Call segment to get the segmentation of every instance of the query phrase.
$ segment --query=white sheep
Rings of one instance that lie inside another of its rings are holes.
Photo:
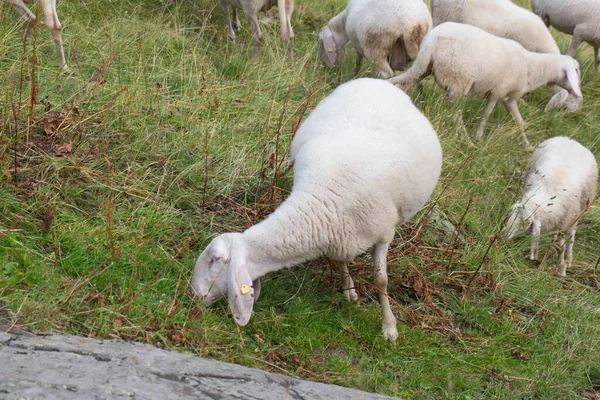
[[[432,24],[431,15],[423,0],[350,0],[345,10],[331,19],[318,35],[318,47],[319,57],[325,65],[332,67],[340,63],[345,55],[345,46],[350,40],[357,52],[356,67],[356,73],[359,72],[363,56],[374,64],[382,77],[387,79],[394,76],[394,70],[404,70],[407,64],[416,57],[421,42],[430,29]]]
[[[582,0],[567,2],[563,0],[531,0],[531,5],[534,12],[541,17],[548,26],[552,26],[559,31],[572,35],[572,40],[568,49],[567,54],[574,57],[579,46],[584,41],[593,46],[594,50],[596,72],[600,72],[600,0]]]
[[[385,338],[392,341],[397,340],[396,320],[390,307],[387,291],[386,255],[397,226],[405,222],[421,209],[432,193],[440,174],[442,158],[441,147],[433,127],[412,103],[408,96],[384,80],[364,78],[345,83],[320,102],[298,130],[293,140],[291,154],[294,164],[294,178],[292,193],[267,219],[241,233],[226,233],[215,238],[197,259],[192,281],[193,293],[208,305],[227,294],[235,321],[242,326],[248,323],[259,288],[259,278],[270,272],[293,266],[324,255],[337,262],[343,275],[342,288],[348,300],[357,300],[357,294],[345,263],[371,248],[375,270],[375,285],[378,291],[383,315],[382,329]]]
[[[454,22],[472,25],[484,30],[496,36],[517,41],[527,50],[538,53],[560,54],[560,50],[556,42],[542,20],[535,14],[506,0],[432,0],[431,4],[434,26],[447,22]],[[566,108],[571,111],[575,111],[581,108],[583,97],[570,96],[563,88],[553,86],[554,95],[546,106],[545,111],[555,108]]]
[[[403,74],[389,80],[405,90],[418,83],[425,77],[433,72],[436,81],[442,88],[446,88],[451,102],[465,96],[475,96],[487,98],[487,105],[477,132],[478,140],[483,136],[486,123],[496,103],[500,100],[511,114],[520,129],[523,141],[527,149],[533,150],[526,137],[523,120],[519,112],[517,102],[525,94],[545,84],[557,84],[576,96],[581,96],[579,81],[579,64],[571,57],[558,54],[536,53],[528,51],[517,42],[495,36],[481,29],[470,25],[447,22],[435,27],[424,39],[417,57],[410,69]]]
[[[280,36],[287,44],[288,59],[293,60],[293,46],[294,34],[291,23],[291,18],[294,7],[294,0],[219,0],[219,3],[224,13],[227,25],[228,32],[228,36],[231,40],[235,40],[235,30],[240,31],[240,25],[237,13],[237,8],[242,9],[248,21],[253,36],[254,46],[251,59],[256,62],[261,43],[262,34],[258,20],[258,12],[265,12],[271,9],[272,7],[277,6],[280,20]],[[233,27],[230,15],[229,6],[232,8],[234,22]]]
[[[528,233],[532,233],[531,260],[537,260],[540,234],[557,231],[560,238],[559,276],[566,276],[566,268],[571,267],[574,240],[578,221],[595,198],[598,178],[598,166],[594,155],[585,147],[576,141],[566,137],[554,137],[540,144],[534,152],[526,170],[524,180],[524,192],[521,200],[514,204],[511,208],[504,232],[507,240],[514,237]],[[565,263],[565,234],[568,234],[567,259]]]
[[[56,7],[56,0],[38,0],[42,7],[45,19],[45,24],[52,33],[55,43],[59,66],[65,70],[69,69],[65,59],[62,41],[62,26],[58,18]],[[10,2],[25,21],[26,30],[29,31],[30,23],[36,20],[36,16],[25,4],[31,4],[35,0],[9,0]]]

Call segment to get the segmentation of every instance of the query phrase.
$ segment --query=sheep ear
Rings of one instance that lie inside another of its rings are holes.
[[[569,95],[568,91],[563,89],[556,92],[556,93],[550,100],[546,106],[544,111],[547,112],[552,109],[555,108],[560,108],[566,101]]]
[[[568,81],[571,86],[573,90],[573,91],[577,96],[582,97],[582,93],[580,88],[579,77],[579,76],[576,69],[574,65],[574,63],[571,63],[565,68],[566,72]]]
[[[332,30],[327,26],[319,33],[320,50],[322,59],[328,66],[333,67],[335,64],[337,57],[337,52],[338,50],[334,38],[334,34]]]
[[[261,289],[261,282],[259,278],[258,278],[252,282],[252,284],[254,292],[254,301],[256,301],[259,297]]]
[[[229,271],[228,288],[228,297],[229,303],[234,319],[238,325],[245,326],[248,322],[251,316],[254,302],[254,292],[252,280],[247,269],[247,264],[243,256],[239,256],[231,260]]]

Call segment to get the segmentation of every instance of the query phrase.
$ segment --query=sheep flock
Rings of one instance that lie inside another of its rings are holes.
[[[360,70],[364,58],[376,68],[377,77],[354,79],[343,83],[326,95],[302,122],[293,139],[290,154],[293,165],[293,187],[286,200],[265,219],[242,232],[220,233],[199,253],[189,287],[195,299],[207,305],[225,297],[237,325],[248,325],[261,290],[261,278],[273,272],[325,256],[339,269],[342,296],[355,303],[361,296],[346,264],[368,251],[382,314],[381,332],[386,340],[398,342],[397,322],[389,301],[387,257],[397,229],[429,205],[436,210],[436,199],[431,197],[442,174],[443,153],[437,134],[426,115],[427,99],[423,100],[423,80],[429,76],[447,93],[447,101],[455,106],[468,97],[487,101],[476,132],[469,133],[465,126],[457,144],[467,151],[485,145],[485,130],[497,102],[503,105],[518,127],[523,153],[531,157],[522,175],[523,189],[498,225],[506,241],[520,235],[531,235],[530,261],[538,261],[540,234],[555,233],[558,246],[558,277],[566,277],[574,259],[573,250],[578,223],[597,197],[598,165],[592,152],[574,140],[561,135],[532,146],[526,134],[526,123],[519,110],[519,102],[540,87],[551,86],[553,94],[543,112],[556,113],[578,112],[586,102],[579,63],[574,56],[583,41],[593,46],[596,71],[600,71],[600,0],[574,0],[567,8],[562,0],[531,0],[532,11],[513,4],[510,0],[431,0],[430,8],[423,0],[349,0],[347,6],[326,17],[327,23],[314,31],[315,62],[326,68],[338,68],[343,61],[348,41],[356,51],[356,75]],[[262,32],[258,14],[277,8],[277,21],[290,71],[294,69],[294,10],[303,0],[220,0],[214,4],[224,13],[215,29],[233,43],[243,27],[237,11],[245,17],[253,41],[248,64],[261,59]],[[69,74],[56,0],[38,0],[55,43],[59,67]],[[37,17],[30,11],[31,1],[8,0],[24,21],[24,35],[30,35],[30,25]],[[568,50],[562,55],[547,27],[573,36]],[[64,39],[72,49],[77,47],[77,38],[69,37],[67,28]]]

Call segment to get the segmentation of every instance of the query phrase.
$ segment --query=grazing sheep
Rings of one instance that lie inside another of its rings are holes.
[[[294,0],[219,0],[219,3],[224,13],[228,30],[228,36],[231,40],[235,40],[235,30],[240,31],[240,25],[237,13],[237,8],[242,9],[250,26],[254,42],[254,46],[251,59],[256,62],[261,43],[261,39],[262,35],[257,15],[260,11],[265,12],[271,9],[272,7],[277,6],[280,19],[280,34],[282,39],[286,41],[287,45],[288,59],[293,61],[293,44],[294,34],[291,23],[291,18],[294,7]],[[234,22],[233,27],[228,6],[232,7]]]
[[[544,23],[539,17],[530,11],[505,0],[431,0],[434,26],[447,22],[463,23],[475,26],[497,36],[517,41],[527,50],[538,53],[560,54],[560,50],[554,39]],[[570,96],[563,88],[553,86],[554,95],[546,106],[545,111],[555,108],[565,108],[571,111],[575,111],[581,108],[583,97]]]
[[[498,100],[501,100],[520,128],[523,141],[527,149],[532,150],[525,134],[524,123],[518,109],[517,101],[525,94],[545,84],[557,84],[577,96],[581,96],[579,84],[579,66],[576,60],[568,56],[529,52],[515,41],[500,38],[474,26],[449,22],[437,26],[425,37],[416,60],[408,71],[390,80],[393,83],[406,90],[418,83],[433,71],[436,82],[448,91],[449,98],[452,102],[464,96],[474,96],[485,97],[488,101],[476,135],[479,140],[483,135],[486,122]]]
[[[593,46],[595,57],[595,66],[596,72],[600,72],[600,0],[581,0],[568,2],[564,0],[531,0],[531,4],[533,11],[543,19],[547,26],[552,26],[561,32],[569,34],[573,36],[567,54],[573,57],[583,40]]]
[[[557,231],[560,238],[559,276],[566,276],[566,269],[571,266],[574,240],[579,219],[595,198],[598,178],[598,166],[594,155],[586,148],[576,141],[566,137],[555,137],[540,144],[533,154],[526,171],[524,181],[524,193],[521,200],[514,204],[511,208],[504,232],[507,240],[527,233],[532,233],[531,260],[537,260],[540,234]],[[567,261],[565,261],[565,234],[569,235],[567,250]]]
[[[325,255],[337,263],[342,273],[342,286],[346,299],[355,301],[358,297],[345,263],[371,248],[375,270],[375,279],[383,314],[383,337],[394,342],[397,338],[396,320],[389,305],[387,290],[386,254],[397,225],[405,222],[421,209],[432,193],[440,174],[442,154],[437,136],[430,123],[411,102],[408,96],[384,80],[363,78],[343,84],[321,102],[303,123],[293,139],[291,154],[294,164],[294,179],[292,193],[267,219],[241,233],[226,233],[215,238],[197,259],[192,281],[193,292],[207,305],[226,295],[235,320],[241,326],[248,323],[259,288],[259,278],[270,272],[293,266]]]
[[[56,6],[56,0],[39,0],[44,12],[45,20],[46,25],[53,35],[57,53],[59,66],[65,70],[69,69],[65,59],[62,41],[62,27],[57,15]],[[9,0],[10,2],[25,21],[25,25],[28,33],[29,29],[30,23],[36,20],[35,14],[29,10],[25,3],[30,4],[35,0]]]
[[[356,73],[359,72],[363,56],[374,64],[382,77],[386,79],[394,76],[394,70],[404,70],[409,62],[413,60],[417,55],[420,43],[431,28],[431,15],[423,0],[350,0],[345,10],[330,20],[318,35],[319,57],[325,65],[332,67],[340,63],[345,55],[345,46],[347,42],[351,41],[357,53],[356,66]]]

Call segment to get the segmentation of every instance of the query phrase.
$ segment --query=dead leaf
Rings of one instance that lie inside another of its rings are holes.
[[[52,207],[48,207],[38,216],[40,217],[40,221],[38,225],[39,227],[47,232],[50,230],[54,217],[55,213],[53,208]]]
[[[72,150],[72,144],[66,142],[59,145],[55,148],[55,152],[57,156],[66,157],[70,155]]]
[[[115,329],[117,329],[121,328],[122,324],[122,321],[120,319],[116,319],[113,321],[113,325]]]
[[[43,125],[44,123],[44,132],[49,136],[53,136],[58,128],[62,125],[65,119],[63,114],[59,112],[49,112],[44,115]]]

